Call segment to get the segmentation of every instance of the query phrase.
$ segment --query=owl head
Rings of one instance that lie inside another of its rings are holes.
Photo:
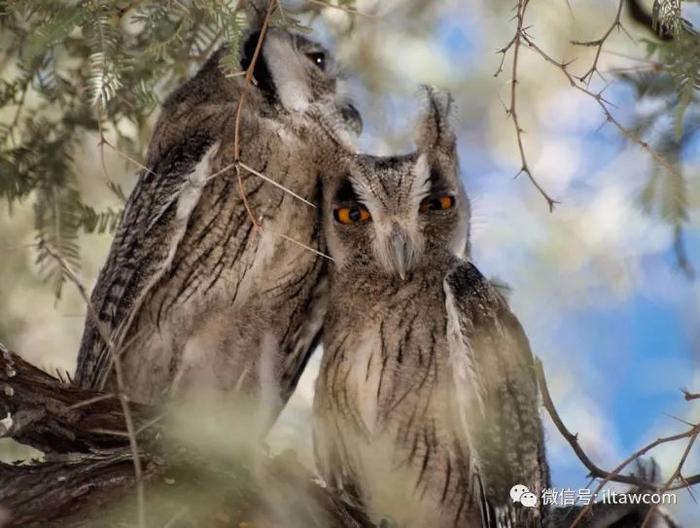
[[[256,87],[274,107],[291,112],[305,112],[313,105],[324,105],[339,116],[346,129],[356,134],[362,131],[362,120],[360,114],[348,98],[339,93],[338,86],[340,71],[331,54],[320,44],[301,35],[280,28],[270,27],[266,32],[254,68],[253,74]],[[252,63],[261,33],[258,29],[250,33],[242,48],[241,65],[244,70]]]
[[[335,173],[324,175],[324,227],[330,253],[339,268],[351,265],[368,267],[373,273],[390,274],[404,278],[415,268],[433,265],[438,258],[448,255],[464,255],[468,247],[470,206],[460,178],[455,135],[449,123],[452,104],[452,100],[449,94],[426,88],[426,108],[418,124],[416,139],[417,151],[406,155],[382,157],[364,155],[348,155]]]

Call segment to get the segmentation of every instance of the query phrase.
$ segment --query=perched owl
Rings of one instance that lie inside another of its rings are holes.
[[[419,527],[540,526],[542,509],[513,504],[509,494],[512,485],[522,484],[538,497],[548,481],[533,359],[525,334],[503,297],[464,255],[469,231],[470,207],[459,174],[455,136],[448,123],[451,101],[448,95],[428,90],[428,107],[419,127],[416,153],[388,158],[338,153],[336,166],[324,170],[323,210],[324,230],[332,263],[329,273],[329,299],[323,334],[324,353],[314,401],[314,439],[319,472],[330,486],[341,488],[364,505],[375,520],[388,519],[389,525]]]
[[[308,38],[270,27],[254,69],[254,82],[246,88],[243,76],[225,77],[218,64],[224,50],[217,51],[195,76],[178,89],[166,100],[149,147],[146,167],[128,201],[108,257],[93,292],[91,300],[102,326],[111,334],[124,372],[125,391],[132,400],[151,403],[196,388],[250,396],[251,401],[264,405],[270,422],[288,399],[317,340],[323,317],[324,260],[318,208],[319,184],[315,158],[319,143],[360,129],[362,123],[355,108],[336,94],[338,71],[327,51]],[[114,386],[113,358],[93,319],[87,318],[75,378],[80,385],[97,389]],[[249,68],[261,32],[253,31],[242,47],[241,67]],[[248,168],[234,168],[238,103],[243,90],[247,90],[240,114],[240,160]]]

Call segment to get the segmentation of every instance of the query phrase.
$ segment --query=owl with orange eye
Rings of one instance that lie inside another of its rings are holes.
[[[524,485],[537,496],[549,484],[533,359],[524,331],[499,292],[468,259],[470,207],[460,176],[454,133],[449,123],[452,105],[450,95],[427,88],[427,107],[419,123],[415,153],[386,157],[338,153],[324,173],[322,211],[324,232],[330,257],[328,311],[323,324],[323,357],[314,400],[314,445],[318,469],[329,487],[341,490],[363,506],[375,522],[404,527],[541,526],[545,515],[540,506],[529,508],[511,502],[509,491],[515,483]]]

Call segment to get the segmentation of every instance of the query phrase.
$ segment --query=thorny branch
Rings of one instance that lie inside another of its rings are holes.
[[[682,475],[682,469],[693,446],[700,432],[700,423],[694,427],[687,443],[686,447],[676,468],[671,476],[667,481],[659,492],[660,493],[665,493],[677,479],[683,482],[685,486],[690,487],[686,480]],[[646,528],[649,524],[654,513],[658,506],[659,505],[652,504],[640,528]]]
[[[659,438],[640,449],[631,455],[611,471],[607,471],[601,468],[592,461],[585,452],[578,441],[578,435],[570,432],[563,422],[557,411],[550,394],[544,373],[542,362],[538,359],[535,366],[537,380],[543,400],[543,404],[557,429],[589,472],[590,477],[602,480],[594,491],[593,496],[597,495],[605,485],[611,482],[618,482],[661,493],[680,489],[689,488],[700,483],[700,474],[691,476],[686,478],[681,475],[682,468],[690,450],[700,432],[700,424],[691,424],[690,429],[674,435]],[[662,487],[656,483],[630,475],[620,474],[627,466],[661,444],[678,441],[688,439],[688,443],[680,462],[670,479]],[[570,526],[572,528],[577,527],[591,511],[593,504],[592,502],[581,510]],[[647,520],[653,513],[654,507],[648,513]],[[674,481],[680,481],[681,484],[673,485]]]
[[[503,56],[496,75],[502,71],[506,53],[512,48],[513,52],[511,88],[510,95],[510,105],[507,110],[507,114],[511,119],[515,128],[518,147],[521,163],[521,168],[516,176],[524,173],[546,201],[550,212],[553,211],[555,204],[560,203],[552,198],[548,194],[535,178],[528,163],[523,142],[523,137],[524,131],[520,124],[517,112],[517,91],[519,58],[521,45],[526,34],[526,28],[524,27],[525,13],[530,0],[519,0],[517,6],[517,12],[516,16],[517,24],[516,32],[513,38],[504,48],[499,51]]]
[[[649,143],[645,141],[630,129],[626,127],[618,120],[614,116],[608,106],[612,104],[604,98],[602,92],[594,92],[585,86],[581,85],[574,76],[568,69],[569,63],[556,61],[536,44],[531,37],[523,34],[523,40],[529,48],[536,52],[547,62],[558,68],[568,80],[572,88],[573,88],[595,100],[601,109],[607,121],[614,125],[621,134],[628,140],[635,143],[649,154],[654,160],[671,174],[678,175],[677,169],[663,156],[656,151]]]
[[[598,39],[590,41],[571,41],[574,45],[596,47],[596,51],[591,67],[580,77],[574,75],[567,69],[570,63],[560,62],[554,59],[538,46],[527,32],[528,28],[524,26],[525,13],[530,0],[518,0],[516,11],[517,26],[515,36],[498,52],[502,55],[501,60],[495,75],[499,75],[503,70],[506,55],[512,49],[513,58],[510,105],[507,112],[514,124],[522,166],[520,173],[525,173],[537,189],[544,197],[551,211],[557,202],[548,195],[535,179],[527,162],[522,136],[524,132],[521,126],[517,112],[518,61],[522,43],[536,52],[546,61],[558,68],[566,77],[572,87],[595,100],[601,109],[607,122],[612,123],[619,132],[628,140],[636,144],[648,153],[653,159],[657,163],[672,175],[678,176],[678,171],[676,167],[631,129],[626,127],[614,117],[609,107],[611,103],[603,98],[602,92],[598,93],[592,91],[588,86],[595,72],[602,76],[597,66],[605,44],[615,29],[627,32],[621,22],[624,0],[619,0],[615,17],[603,36]]]
[[[621,22],[621,17],[625,0],[619,0],[619,2],[615,18],[610,26],[601,38],[589,41],[582,41],[572,40],[571,44],[579,46],[590,47],[595,47],[596,50],[593,62],[588,71],[578,78],[579,80],[588,84],[592,79],[594,74],[597,73],[602,79],[603,77],[598,68],[598,63],[605,43],[615,29],[621,30],[626,32]]]
[[[44,245],[44,248],[50,256],[56,260],[63,270],[65,275],[74,285],[87,305],[88,315],[94,322],[99,333],[109,350],[116,380],[117,396],[121,406],[128,435],[136,483],[138,524],[139,528],[146,528],[146,518],[143,479],[143,473],[132,413],[130,409],[128,398],[124,391],[124,381],[120,358],[111,334],[99,318],[90,300],[89,292],[66,261],[48,245]]]
[[[277,6],[277,0],[270,0],[267,11],[260,30],[260,34],[250,63],[245,73],[245,80],[236,109],[235,119],[234,140],[234,160],[239,189],[241,197],[247,212],[255,228],[261,230],[262,226],[254,214],[248,202],[244,188],[242,179],[240,163],[240,126],[242,111],[246,96],[252,82],[254,70],[261,52],[267,30],[269,26],[271,16]]]

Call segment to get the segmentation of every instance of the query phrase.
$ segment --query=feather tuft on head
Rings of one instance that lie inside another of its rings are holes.
[[[438,90],[430,86],[424,85],[426,101],[425,108],[419,121],[417,129],[416,142],[419,150],[426,151],[439,150],[446,152],[453,150],[456,145],[456,137],[451,122],[453,111],[453,99],[449,92]]]

